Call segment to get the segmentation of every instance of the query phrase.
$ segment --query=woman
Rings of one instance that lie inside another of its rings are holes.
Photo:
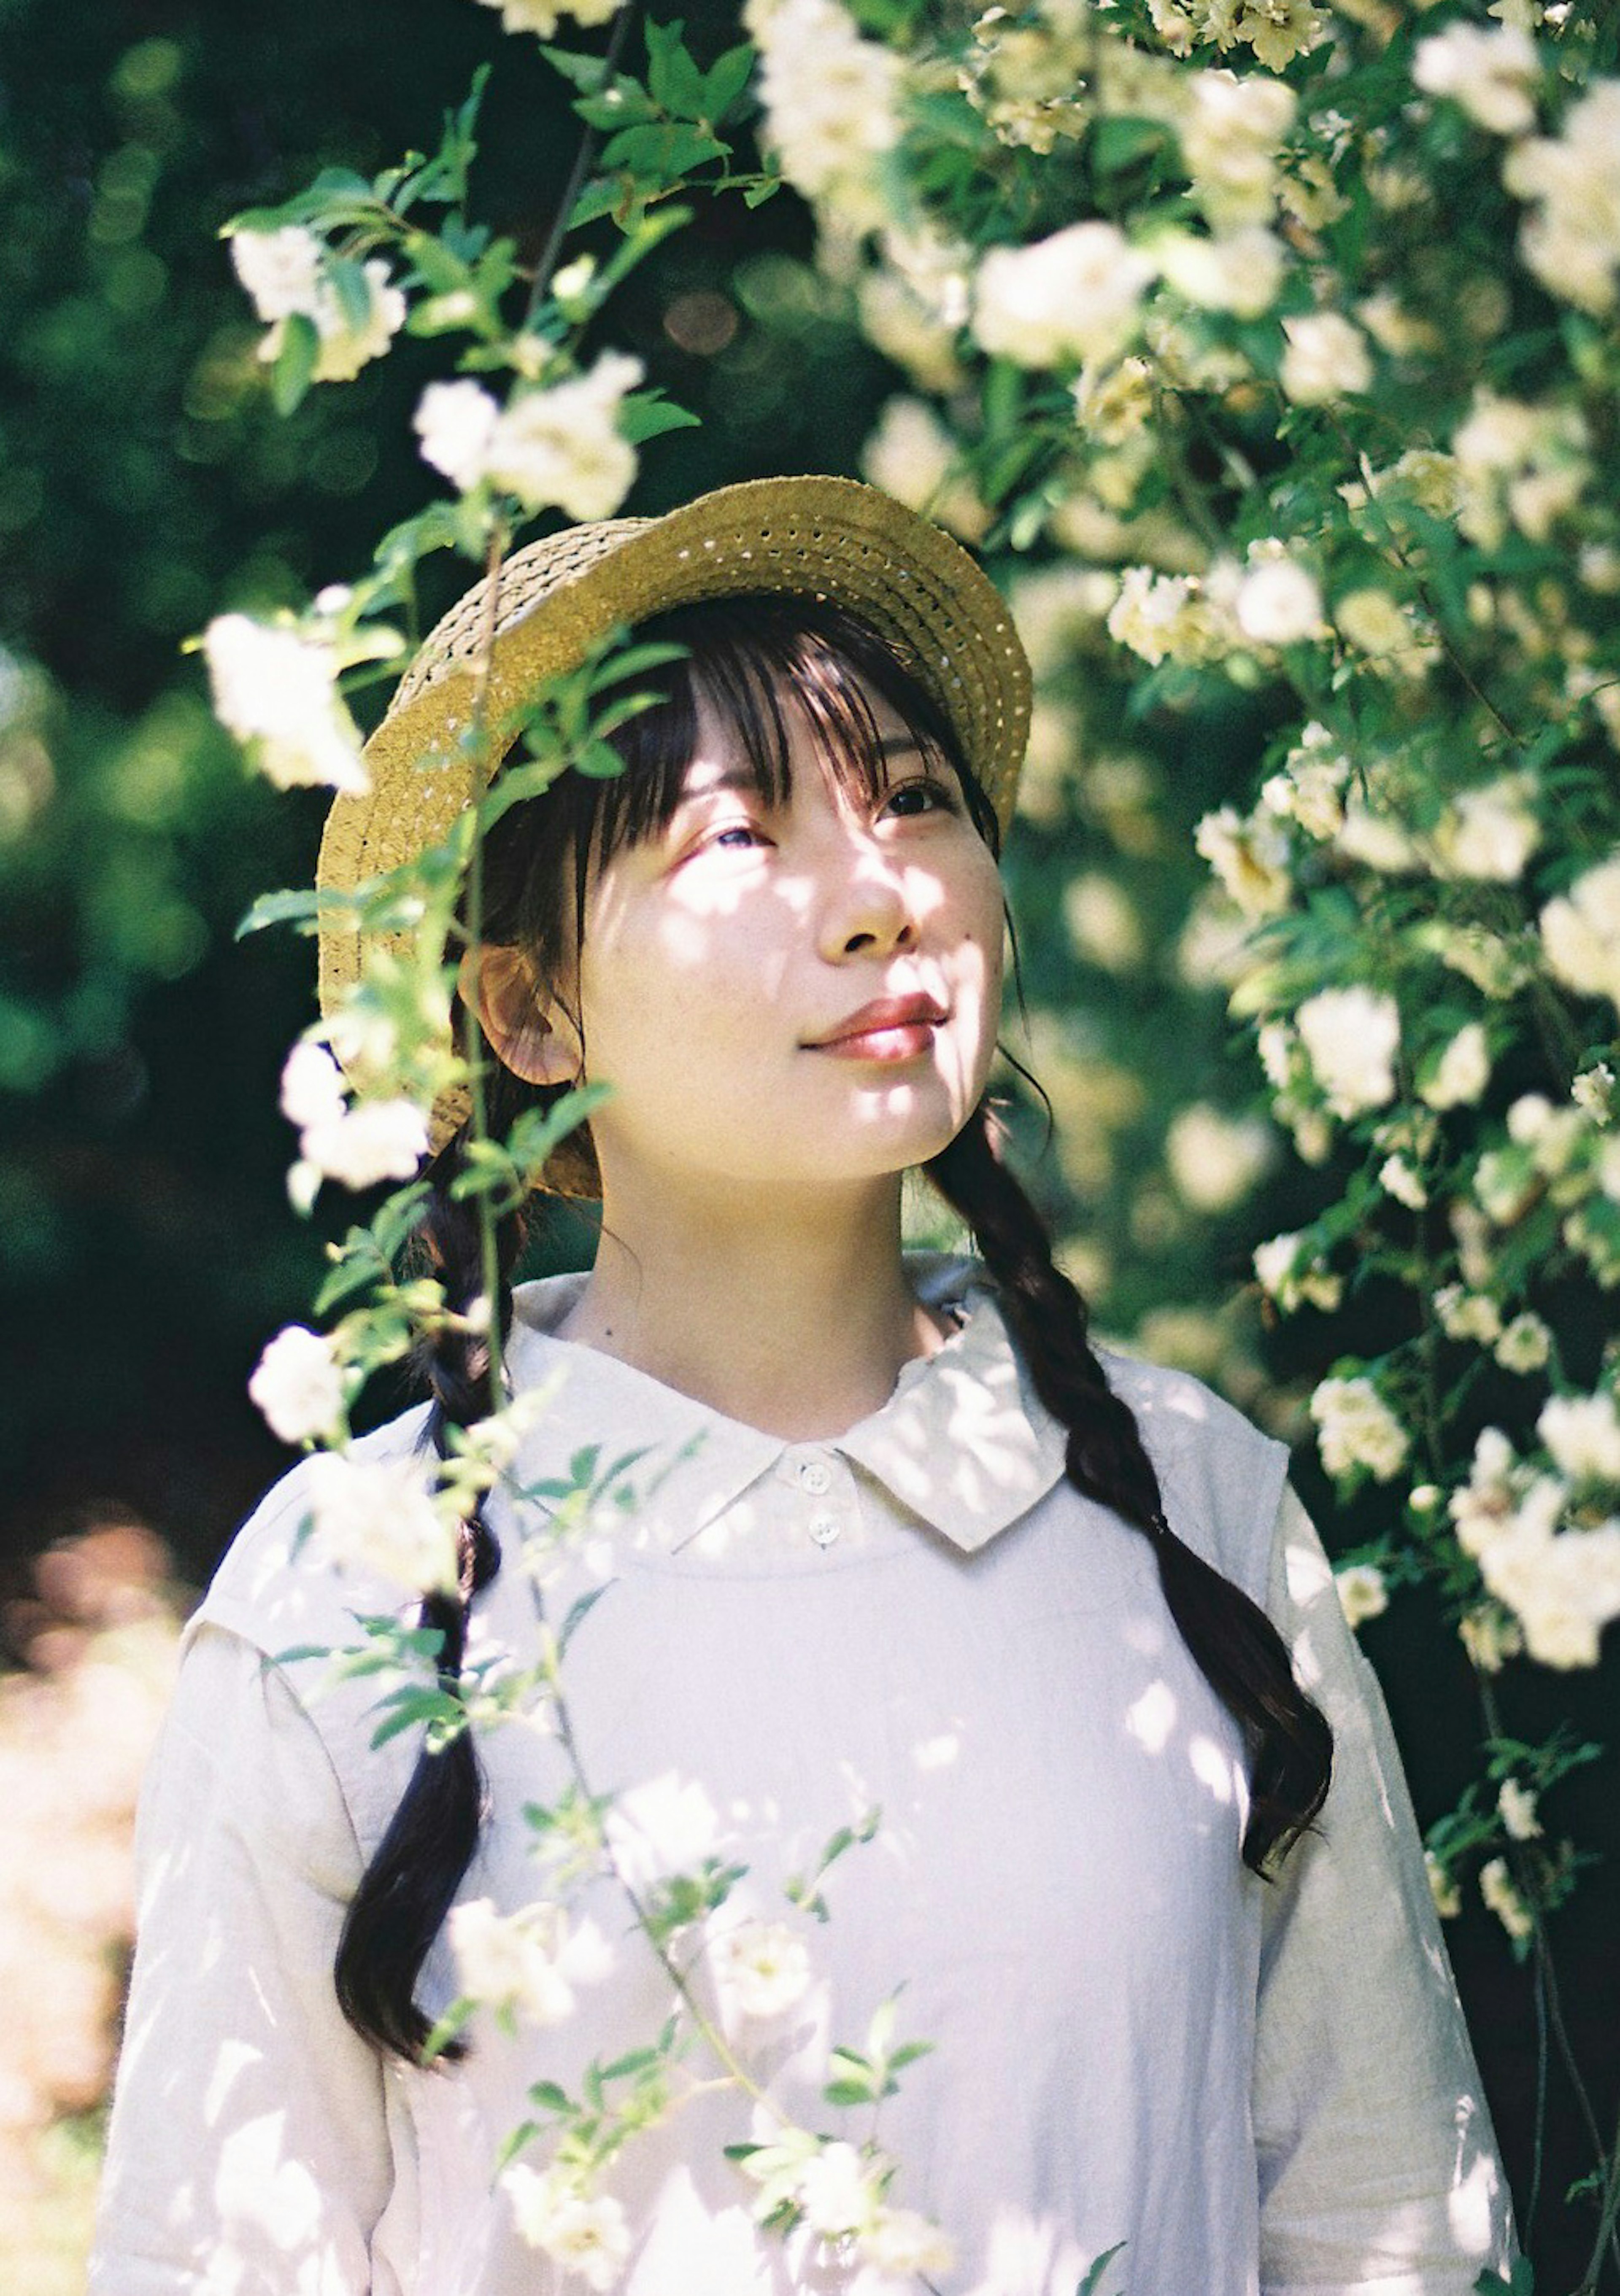
[[[638,2296],[937,2287],[972,2295],[1460,2295],[1511,2255],[1506,2198],[1386,1722],[1277,1446],[1191,1379],[1093,1350],[1084,1308],[1004,1161],[984,1096],[1000,1004],[1002,918],[995,861],[1027,725],[1027,670],[995,594],[958,546],[870,488],[804,479],[728,488],[657,521],[613,521],[539,543],[503,572],[485,705],[498,727],[617,623],[678,645],[659,706],[621,729],[619,779],[576,776],[506,813],[486,849],[481,933],[460,975],[489,1048],[493,1128],[584,1081],[611,1087],[550,1177],[601,1196],[603,1240],[591,1274],[506,1289],[499,1306],[506,1382],[538,1414],[510,1472],[465,1527],[457,1587],[423,1606],[457,1693],[533,1666],[569,1618],[563,1708],[429,1751],[373,1738],[366,1681],[325,1690],[299,1647],[335,1646],[399,1600],[305,1544],[316,1468],[295,1469],[238,1538],[197,1618],[143,1816],[143,1928],[111,2144],[95,2290],[494,2296],[621,2284]],[[322,879],[340,890],[432,842],[463,804],[483,590],[440,625],[371,747],[374,793],[334,808]],[[358,1447],[420,1479],[491,1406],[489,1350],[473,1313],[439,1346],[429,1403]],[[483,1280],[455,1109],[444,1109],[424,1239],[455,1305],[473,1308]],[[547,2161],[560,2103],[635,2119],[647,2045],[678,2105],[578,2173]],[[979,1261],[902,1253],[901,1184],[918,1167],[974,1232]],[[492,2002],[454,2063],[419,2062],[429,2025],[464,1987]],[[490,1939],[536,1947],[549,1988],[490,1975]],[[322,949],[328,1011],[357,972],[356,943],[333,932]],[[556,1912],[560,1849],[584,1841],[569,1917]],[[900,2070],[884,2023],[931,2054]],[[498,2180],[498,2148],[526,2122],[528,2144]],[[521,1239],[503,1227],[503,1288]]]

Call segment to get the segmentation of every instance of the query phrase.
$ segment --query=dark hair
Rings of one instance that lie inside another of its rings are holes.
[[[655,835],[672,818],[695,743],[698,689],[736,732],[770,801],[791,791],[783,694],[807,714],[840,778],[873,794],[884,784],[884,758],[863,685],[892,706],[925,752],[955,773],[973,822],[993,851],[999,846],[996,814],[962,756],[948,718],[912,671],[860,619],[819,599],[758,596],[678,608],[638,626],[637,637],[677,642],[687,657],[639,683],[659,693],[660,705],[628,721],[613,738],[626,770],[606,781],[569,774],[542,796],[514,805],[491,830],[483,856],[484,940],[527,950],[541,980],[558,980],[582,936],[589,874],[623,848]],[[1325,1718],[1294,1680],[1286,1645],[1258,1604],[1180,1540],[1166,1521],[1155,1472],[1130,1406],[1112,1392],[1089,1339],[1086,1303],[1055,1263],[1043,1220],[1005,1162],[987,1103],[925,1169],[973,1232],[1042,1403],[1067,1430],[1066,1472],[1075,1489],[1114,1509],[1150,1538],[1167,1606],[1193,1659],[1242,1731],[1250,1754],[1252,1795],[1242,1856],[1257,1873],[1282,1856],[1319,1812],[1328,1785],[1332,1737]],[[349,1909],[336,1962],[337,1997],[351,2026],[382,2048],[415,2059],[429,2029],[415,1997],[420,1972],[478,1843],[486,1790],[470,1729],[439,1752],[424,1752]],[[451,1190],[466,1155],[465,1126],[431,1163],[422,1244],[452,1307],[467,1308],[483,1290],[476,1216]],[[441,1338],[421,1362],[432,1399],[426,1437],[443,1456],[452,1431],[492,1408],[488,1343],[464,1332]],[[421,1623],[440,1633],[440,1680],[457,1689],[472,1601],[499,1569],[499,1547],[480,1508],[464,1527],[459,1590],[424,1601]],[[530,1086],[492,1060],[486,1090],[489,1127],[502,1133],[524,1108],[548,1105],[565,1088]],[[596,1193],[595,1156],[585,1130],[567,1140],[547,1168],[547,1183],[562,1193]],[[523,1243],[522,1214],[501,1222],[499,1319],[510,1321],[512,1274]]]

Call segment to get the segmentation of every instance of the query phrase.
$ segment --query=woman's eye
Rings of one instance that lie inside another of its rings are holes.
[[[745,851],[764,841],[763,833],[755,824],[745,822],[733,822],[711,832],[701,843],[699,851]]]
[[[884,802],[884,812],[902,817],[912,817],[940,811],[955,811],[958,806],[955,790],[932,777],[919,776],[891,787]]]

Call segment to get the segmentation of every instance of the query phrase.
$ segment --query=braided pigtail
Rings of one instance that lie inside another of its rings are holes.
[[[438,1752],[425,1750],[349,1908],[333,1968],[338,2001],[350,2025],[374,2046],[409,2059],[418,2058],[430,2027],[415,1998],[420,1972],[477,1846],[485,1805],[485,1781],[472,1732],[465,1728]],[[465,1165],[465,1126],[428,1168],[432,1191],[419,1236],[450,1307],[465,1314],[484,1291],[480,1224],[474,1204],[453,1197],[450,1184]],[[419,1361],[432,1398],[427,1431],[440,1459],[448,1456],[450,1433],[498,1408],[503,1399],[491,1394],[489,1344],[474,1332],[443,1333]],[[418,1624],[441,1636],[437,1665],[440,1687],[458,1696],[471,1604],[500,1568],[500,1550],[481,1501],[460,1527],[458,1588],[424,1597]],[[499,1300],[489,1304],[504,1336],[510,1326],[512,1275],[523,1242],[521,1217],[514,1214],[499,1226]]]
[[[1089,1340],[1087,1304],[1055,1264],[1044,1221],[999,1155],[988,1105],[983,1103],[966,1128],[926,1168],[936,1186],[973,1230],[1042,1403],[1067,1430],[1066,1471],[1075,1489],[1115,1511],[1150,1538],[1167,1606],[1187,1648],[1210,1685],[1242,1730],[1251,1755],[1251,1807],[1243,1845],[1244,1862],[1257,1873],[1285,1853],[1320,1811],[1329,1783],[1333,1736],[1326,1718],[1295,1681],[1286,1645],[1262,1608],[1176,1536],[1165,1517],[1157,1476],[1130,1406],[1111,1390]]]

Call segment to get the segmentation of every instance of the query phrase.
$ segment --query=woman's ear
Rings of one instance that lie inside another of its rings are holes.
[[[474,1008],[487,1039],[502,1063],[522,1079],[536,1085],[556,1086],[577,1080],[583,1062],[577,1033],[565,1013],[542,996],[529,956],[512,946],[485,945],[467,952],[462,960],[457,988],[464,1002]]]

